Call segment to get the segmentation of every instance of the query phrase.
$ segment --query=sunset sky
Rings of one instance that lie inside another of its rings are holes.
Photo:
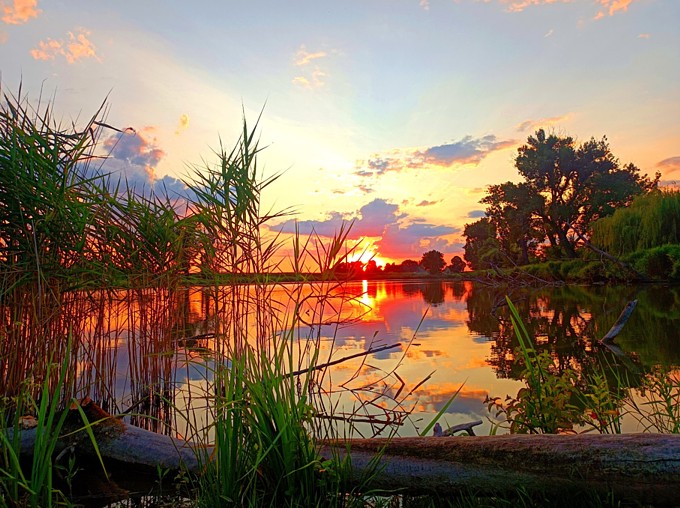
[[[52,98],[65,123],[89,118],[106,98],[109,124],[136,129],[115,144],[108,167],[150,187],[162,180],[171,189],[178,189],[189,165],[214,160],[213,149],[234,144],[242,126],[242,111],[253,124],[260,113],[261,166],[265,176],[286,171],[264,196],[264,208],[294,207],[301,230],[332,234],[343,220],[355,219],[353,238],[365,237],[381,261],[418,259],[425,250],[438,249],[449,259],[462,251],[462,226],[480,217],[485,186],[518,179],[512,162],[518,148],[539,126],[583,141],[607,135],[613,153],[624,163],[633,162],[645,173],[661,172],[664,186],[680,180],[680,0],[278,0],[169,2],[160,0],[103,2],[79,1],[0,0],[0,69],[3,92],[17,92],[20,82],[29,99]],[[280,223],[273,228],[290,231],[293,223]],[[113,139],[104,139],[103,147],[113,147]]]

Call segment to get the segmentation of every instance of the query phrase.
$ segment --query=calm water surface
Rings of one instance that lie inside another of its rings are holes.
[[[360,281],[332,289],[319,312],[319,295],[299,285],[294,289],[307,307],[299,310],[305,324],[296,329],[300,347],[311,337],[317,338],[321,347],[320,362],[332,361],[384,345],[400,343],[399,347],[335,365],[323,379],[327,389],[336,392],[334,414],[351,413],[360,401],[369,400],[378,391],[383,391],[366,412],[366,418],[385,419],[379,408],[392,407],[395,399],[414,414],[400,426],[400,435],[414,435],[425,427],[457,390],[461,391],[444,415],[444,427],[477,419],[485,421],[478,433],[487,434],[491,428],[484,400],[488,396],[516,395],[523,383],[513,354],[518,344],[509,321],[506,293],[517,306],[539,349],[549,349],[558,368],[587,369],[599,358],[614,360],[610,352],[598,345],[598,340],[608,331],[627,302],[636,298],[639,304],[617,341],[632,362],[643,370],[658,364],[680,366],[680,290],[676,287],[652,286],[582,287],[578,286],[504,290],[465,283],[402,281]],[[143,334],[129,329],[112,344],[117,358],[108,361],[115,381],[111,387],[117,407],[124,408],[142,399],[144,394],[162,392],[181,409],[191,407],[198,426],[210,420],[201,394],[210,389],[212,363],[208,351],[217,347],[213,339],[185,342],[175,340],[173,350],[146,348]],[[184,336],[214,332],[219,312],[202,289],[188,291],[183,301]],[[171,421],[181,434],[189,432],[164,404],[150,402],[137,407]],[[294,285],[275,289],[268,297],[276,301],[282,317],[292,310],[284,305]],[[127,309],[128,323],[155,319],[140,307],[131,315]],[[359,425],[361,432],[371,436],[372,428]],[[404,397],[424,379],[428,379],[412,395]],[[634,422],[627,422],[624,430],[635,431]]]
[[[56,335],[69,333],[76,339],[73,351],[73,396],[87,395],[115,414],[129,409],[134,423],[155,430],[190,435],[184,416],[188,407],[195,427],[207,424],[214,358],[235,325],[250,327],[255,337],[259,322],[273,317],[273,331],[289,327],[293,315],[300,317],[291,340],[297,352],[312,341],[320,346],[319,362],[333,361],[377,347],[399,343],[399,347],[334,365],[318,383],[333,394],[334,414],[352,413],[360,402],[369,401],[364,419],[395,418],[402,409],[414,412],[400,427],[400,435],[413,435],[426,426],[459,388],[460,392],[444,415],[444,426],[480,419],[485,422],[478,432],[485,435],[491,429],[484,401],[487,396],[515,395],[523,383],[513,354],[518,344],[510,323],[505,297],[507,293],[518,308],[539,349],[549,350],[557,367],[582,373],[604,357],[612,361],[611,353],[597,342],[608,331],[628,301],[636,299],[640,302],[617,341],[632,363],[642,371],[658,364],[674,367],[680,366],[680,288],[663,286],[553,287],[508,290],[463,283],[435,281],[360,281],[338,286],[332,282],[315,286],[285,285],[261,289],[242,287],[126,291],[88,294],[86,298],[73,298],[44,330]],[[1,359],[6,381],[4,393],[10,393],[32,365],[44,361],[47,350],[59,341],[47,341],[47,345],[30,343],[31,332],[21,335],[7,318],[2,326]],[[265,313],[244,303],[244,295],[253,295],[272,303]],[[361,431],[370,436],[376,427],[359,425]],[[624,430],[635,431],[634,425],[628,422]],[[296,315],[291,300],[299,303]],[[205,338],[186,339],[206,334]]]

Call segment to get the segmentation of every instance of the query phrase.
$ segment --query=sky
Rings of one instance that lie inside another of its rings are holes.
[[[292,232],[296,221],[301,232],[332,236],[344,221],[354,220],[350,238],[364,240],[363,246],[379,263],[415,259],[436,248],[449,260],[462,252],[464,226],[483,215],[481,200],[488,185],[519,180],[513,161],[519,147],[540,127],[581,141],[607,136],[612,152],[624,163],[632,162],[650,176],[659,170],[663,186],[680,181],[680,0],[336,0],[162,1],[0,0],[0,77],[3,93],[21,92],[33,102],[49,97],[63,122],[84,122],[106,101],[107,123],[128,130],[125,135],[106,133],[101,146],[108,154],[107,169],[124,175],[130,182],[180,191],[191,169],[215,162],[220,144],[231,148],[241,132],[243,119],[257,127],[262,150],[258,163],[264,177],[284,173],[263,195],[263,209],[294,209],[296,215],[271,223],[272,231]]]

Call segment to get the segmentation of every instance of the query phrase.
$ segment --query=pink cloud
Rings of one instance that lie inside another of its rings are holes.
[[[680,170],[680,156],[674,156],[676,157],[671,157],[661,161],[657,163],[657,167],[662,170],[665,174],[669,174]]]
[[[507,10],[510,12],[520,12],[531,6],[558,3],[569,3],[573,0],[501,0],[501,3],[505,4],[509,4]]]
[[[93,58],[99,61],[94,44],[88,38],[90,32],[83,29],[79,29],[78,33],[68,32],[69,37],[68,41],[49,39],[43,41],[39,41],[38,47],[31,50],[31,56],[37,60],[53,60],[59,56],[63,56],[70,65],[77,61],[88,58]]]
[[[548,127],[565,122],[571,119],[573,115],[570,113],[563,115],[554,117],[544,118],[533,120],[527,120],[521,123],[516,126],[516,130],[519,132],[524,132],[530,130],[535,130],[535,129]]]
[[[502,4],[507,5],[507,12],[521,12],[530,7],[535,6],[546,5],[560,3],[572,3],[576,0],[497,0]],[[600,19],[607,15],[612,16],[619,12],[626,12],[628,8],[635,0],[592,0],[594,4],[602,6],[604,10],[599,11],[596,15],[594,19]]]
[[[37,8],[37,0],[15,0],[11,1],[4,0],[0,0],[0,10],[2,13],[2,21],[7,24],[14,24],[16,25],[26,23],[32,18],[37,17],[42,11]]]

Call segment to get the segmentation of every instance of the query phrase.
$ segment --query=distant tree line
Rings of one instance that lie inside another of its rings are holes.
[[[464,226],[465,258],[471,269],[484,269],[528,264],[542,258],[575,258],[580,237],[589,238],[593,232],[593,225],[599,220],[611,216],[617,210],[631,205],[635,197],[657,190],[660,173],[652,179],[640,174],[639,168],[632,164],[622,165],[612,153],[605,136],[600,140],[593,139],[578,145],[572,137],[548,134],[541,129],[527,139],[527,143],[518,149],[514,165],[523,180],[519,183],[508,182],[489,186],[486,195],[480,202],[486,205],[485,217]]]
[[[372,259],[365,263],[359,260],[339,263],[335,268],[336,273],[343,274],[356,275],[361,274],[365,275],[411,273],[428,273],[434,275],[442,273],[447,270],[450,273],[460,273],[464,271],[466,267],[466,263],[461,257],[456,255],[451,259],[451,263],[447,264],[442,253],[436,250],[431,250],[423,253],[420,261],[416,261],[408,258],[400,263],[388,263],[383,267],[377,265],[376,261]]]

